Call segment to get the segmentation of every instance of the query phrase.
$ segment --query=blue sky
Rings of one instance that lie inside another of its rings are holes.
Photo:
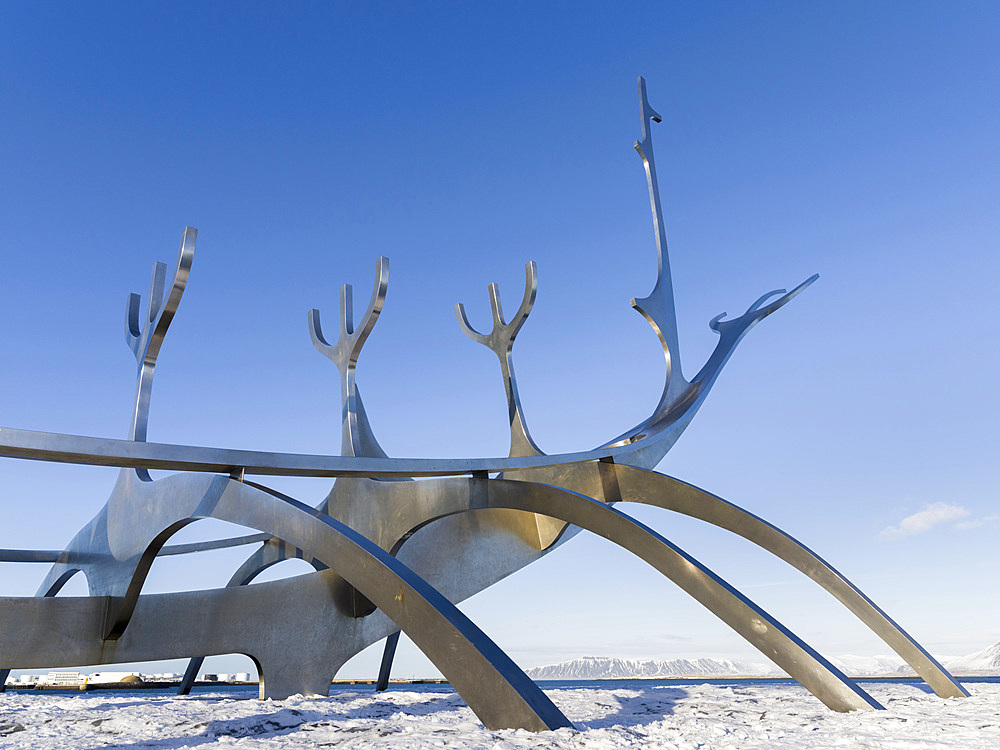
[[[539,298],[514,350],[521,394],[534,438],[547,453],[592,448],[648,415],[663,383],[658,340],[627,300],[647,294],[655,279],[655,254],[643,171],[631,144],[640,135],[634,79],[646,76],[651,104],[665,117],[654,133],[686,370],[693,375],[716,341],[706,322],[721,311],[737,314],[762,293],[820,274],[819,282],[748,335],[691,428],[659,467],[765,516],[828,558],[934,653],[963,654],[1000,640],[1000,607],[995,600],[1000,400],[997,395],[1000,162],[1000,11],[991,3],[496,4],[188,3],[55,4],[18,2],[0,6],[0,206],[5,244],[0,424],[47,431],[125,437],[135,364],[122,339],[125,295],[146,290],[152,261],[172,262],[185,224],[200,229],[192,278],[159,360],[149,431],[152,441],[308,452],[339,451],[336,369],[310,346],[305,313],[311,306],[335,314],[339,284],[349,282],[366,299],[378,255],[392,259],[388,302],[358,366],[358,378],[376,432],[389,454],[400,456],[498,455],[507,452],[505,408],[495,359],[460,335],[451,306],[463,300],[475,325],[488,321],[487,283],[498,282],[507,308],[517,307],[527,260],[539,263]],[[753,657],[752,651],[676,588],[599,540],[581,538],[467,603],[463,609],[524,667],[585,655],[663,657],[712,655]],[[802,577],[734,539],[662,513],[624,506],[741,588],[826,654],[886,652],[884,647]],[[59,548],[100,508],[113,484],[114,470],[2,461],[0,547]],[[243,554],[237,551],[154,565],[149,591],[222,585]],[[4,595],[30,595],[44,572],[38,567],[4,564]],[[281,486],[304,501],[319,501],[328,483],[299,480]],[[409,649],[400,656],[400,675],[430,671]],[[370,677],[375,657],[363,654],[343,674]],[[204,524],[185,531],[185,540],[227,531]]]

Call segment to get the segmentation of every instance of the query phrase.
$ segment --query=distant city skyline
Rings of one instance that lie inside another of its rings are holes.
[[[645,178],[631,143],[640,136],[634,80],[642,74],[663,121],[654,131],[686,372],[695,373],[716,341],[706,322],[724,310],[736,315],[761,294],[821,274],[816,283],[747,336],[695,421],[657,470],[705,488],[781,526],[842,571],[933,653],[964,655],[1000,642],[1000,604],[990,595],[998,561],[998,419],[1000,231],[1000,20],[992,3],[651,5],[625,10],[602,5],[208,5],[183,3],[80,6],[10,3],[0,8],[0,136],[4,167],[0,195],[6,248],[0,343],[3,426],[125,438],[135,365],[122,340],[126,295],[146,291],[152,261],[172,262],[185,224],[200,230],[188,289],[160,357],[150,416],[150,441],[309,453],[339,451],[339,394],[335,369],[309,345],[306,310],[335,310],[343,282],[367,297],[376,256],[392,259],[387,305],[359,363],[358,380],[378,440],[394,456],[493,456],[507,451],[506,405],[494,358],[462,337],[451,307],[461,300],[475,326],[488,320],[485,286],[498,281],[504,299],[520,297],[525,261],[538,262],[539,297],[514,351],[519,387],[533,436],[548,453],[592,448],[649,415],[662,387],[663,363],[656,337],[627,301],[648,294],[657,273]],[[602,541],[582,534],[554,553],[461,606],[522,668],[592,655],[627,658],[760,658],[754,650],[661,576]],[[690,520],[627,504],[624,508],[715,570],[824,654],[881,655],[889,650],[810,581],[742,541]],[[60,549],[106,501],[116,470],[7,460],[0,461],[1,548]],[[157,560],[145,591],[222,587],[250,548]],[[2,596],[32,596],[46,566],[5,563]],[[325,479],[272,483],[305,502],[318,503],[330,486]],[[434,667],[404,641],[394,675],[435,675]],[[337,677],[373,677],[381,645],[353,659]],[[245,531],[201,521],[172,538],[176,543]],[[203,672],[248,671],[245,656],[208,660]],[[275,566],[273,578],[309,569],[300,560]],[[163,662],[142,671],[183,671],[183,662]],[[79,575],[64,594],[86,593]]]

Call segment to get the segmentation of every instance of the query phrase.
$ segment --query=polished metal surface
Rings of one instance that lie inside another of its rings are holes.
[[[520,727],[535,731],[569,725],[566,718],[500,649],[449,601],[397,559],[348,526],[290,498],[222,476],[175,474],[153,482],[135,481],[132,507],[110,501],[104,527],[107,546],[116,548],[118,559],[129,561],[133,574],[127,581],[120,576],[111,583],[127,583],[112,594],[96,598],[103,601],[101,631],[88,634],[107,645],[113,661],[122,658],[108,643],[123,638],[140,599],[139,594],[151,561],[166,537],[199,518],[212,518],[257,528],[297,546],[309,556],[329,566],[400,626],[455,687],[488,728]],[[125,524],[131,526],[125,534],[114,533]],[[268,697],[286,696],[265,690]],[[171,656],[189,656],[196,649]]]
[[[660,338],[666,362],[665,387],[648,418],[595,449],[545,456],[529,432],[514,373],[513,344],[537,298],[537,267],[528,262],[522,302],[508,323],[496,284],[488,286],[493,325],[489,334],[474,329],[461,303],[455,309],[462,332],[497,355],[509,410],[510,450],[505,458],[389,458],[376,439],[355,380],[359,355],[383,310],[388,290],[388,259],[378,258],[371,297],[356,326],[352,288],[341,287],[339,333],[335,344],[326,339],[317,308],[307,315],[312,345],[338,367],[341,395],[340,425],[341,455],[293,454],[147,442],[149,409],[155,364],[189,278],[197,231],[187,227],[169,283],[166,265],[155,263],[144,316],[138,294],[128,297],[125,338],[137,361],[136,388],[127,440],[0,428],[0,456],[120,468],[108,502],[62,550],[0,550],[0,561],[50,564],[35,598],[0,598],[0,665],[27,668],[192,657],[180,690],[188,690],[206,655],[246,653],[259,665],[262,697],[328,692],[330,680],[347,660],[368,646],[387,639],[377,687],[386,686],[400,632],[405,632],[449,680],[487,727],[544,730],[570,725],[564,716],[504,653],[454,605],[522,568],[584,531],[602,536],[648,562],[836,711],[879,708],[878,703],[786,627],[672,542],[611,506],[619,502],[641,502],[698,518],[744,537],[813,578],[902,656],[943,697],[968,695],[949,673],[855,586],[813,552],[770,523],[708,492],[652,471],[690,423],[746,332],[815,282],[815,275],[790,291],[766,293],[736,319],[718,315],[708,325],[720,337],[711,356],[692,379],[682,373],[673,290],[652,140],[652,123],[663,119],[650,105],[640,77],[641,140],[635,144],[647,177],[658,261],[657,280],[649,296],[632,301]],[[260,545],[213,590],[152,595],[141,593],[155,557],[249,544]],[[250,480],[249,476],[328,476],[336,481],[315,509]],[[207,517],[235,523],[259,532],[234,538],[178,545],[166,544],[178,530]],[[315,572],[264,584],[247,585],[270,566],[292,557],[309,561]],[[52,597],[78,572],[86,576],[90,597]],[[178,472],[153,481],[150,469]]]
[[[327,567],[318,560],[309,558],[304,551],[275,537],[268,535],[254,535],[256,539],[264,542],[236,571],[227,583],[227,587],[243,586],[249,584],[260,574],[274,565],[288,559],[296,559],[307,560],[318,571]],[[205,658],[196,656],[191,658],[178,688],[178,694],[189,694]]]

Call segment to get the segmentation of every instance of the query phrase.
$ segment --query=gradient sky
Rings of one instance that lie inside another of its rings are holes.
[[[463,300],[475,325],[488,321],[487,283],[496,281],[510,310],[520,299],[525,261],[539,263],[539,298],[514,350],[522,398],[535,440],[547,453],[592,448],[649,415],[662,388],[663,362],[656,337],[627,301],[652,289],[656,261],[644,175],[631,143],[639,136],[635,76],[646,76],[651,104],[665,117],[654,132],[686,372],[694,374],[716,342],[706,322],[721,311],[738,314],[761,294],[820,273],[819,282],[747,336],[690,429],[658,468],[765,516],[830,560],[935,654],[964,654],[1000,641],[998,453],[1000,162],[1000,11],[995,3],[117,3],[6,2],[0,6],[0,211],[4,230],[0,400],[3,426],[125,438],[135,367],[122,335],[126,293],[146,293],[152,261],[173,262],[184,225],[200,229],[191,281],[159,359],[148,434],[151,441],[317,453],[339,452],[337,371],[309,345],[305,311],[316,306],[333,316],[342,282],[366,300],[379,254],[392,259],[388,301],[357,368],[372,424],[386,451],[395,456],[490,456],[507,451],[504,399],[495,358],[460,335],[451,306]],[[634,657],[755,656],[755,652],[677,588],[606,542],[582,536],[462,606],[523,667],[589,655]],[[826,655],[887,653],[885,646],[804,577],[737,539],[660,511],[622,506],[706,563]],[[116,470],[0,460],[0,548],[61,548],[107,499]],[[223,586],[245,549],[157,561],[147,591]],[[3,564],[3,595],[32,595],[43,566]],[[290,480],[277,486],[305,501],[319,502],[329,482]],[[434,672],[412,646],[401,648],[398,676]],[[378,654],[368,651],[347,665],[340,676],[374,676]],[[233,530],[205,522],[186,529],[176,541],[207,538]],[[235,670],[247,660],[223,656],[214,668]],[[276,567],[272,577],[302,572],[295,561]],[[86,592],[79,575],[64,593]]]

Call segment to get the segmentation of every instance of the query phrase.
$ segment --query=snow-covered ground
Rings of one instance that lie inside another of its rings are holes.
[[[65,695],[9,692],[0,696],[0,747],[51,750],[57,748],[208,748],[212,747],[271,748],[491,748],[509,750],[521,748],[740,748],[891,748],[895,750],[1000,747],[1000,683],[970,683],[972,698],[942,700],[912,684],[866,683],[866,687],[888,710],[838,714],[827,710],[801,687],[783,684],[730,687],[714,685],[555,689],[547,692],[577,728],[534,734],[522,731],[486,731],[457,695],[449,692],[339,692],[328,698],[294,698],[279,702],[236,699],[223,693],[181,697],[141,696],[108,692]]]

